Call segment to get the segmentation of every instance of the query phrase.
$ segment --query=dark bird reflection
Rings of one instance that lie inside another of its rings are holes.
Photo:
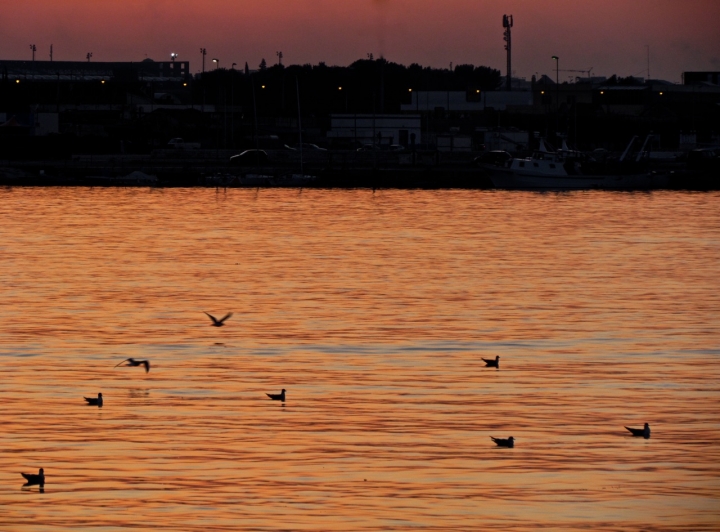
[[[144,366],[147,374],[150,369],[150,364],[148,360],[136,360],[132,358],[128,358],[115,366],[116,368],[126,362],[125,366],[128,367]]]
[[[84,397],[84,398],[87,402],[88,406],[95,406],[102,407],[103,405],[103,400],[102,393],[98,393],[98,397],[96,398],[92,398]]]
[[[133,398],[138,398],[145,397],[149,396],[151,390],[147,389],[130,389],[128,392],[130,397]]]
[[[38,485],[40,486],[40,491],[44,493],[44,484],[45,482],[44,469],[40,468],[38,474],[34,474],[20,473],[25,478],[27,482],[22,486],[24,488],[33,486]]]
[[[224,321],[231,317],[232,313],[231,312],[227,314],[222,318],[219,320],[213,316],[206,312],[203,312],[211,319],[213,323],[210,326],[221,327],[224,325]]]
[[[494,367],[499,369],[499,356],[495,356],[497,357],[493,360],[494,359],[488,359],[482,358],[482,360],[486,363],[486,367]]]
[[[646,439],[650,439],[650,428],[648,423],[645,423],[643,428],[640,429],[636,428],[632,428],[625,426],[626,429],[631,432],[634,437],[642,437]]]
[[[267,396],[273,400],[277,400],[283,402],[284,404],[285,400],[285,396],[286,390],[284,389],[283,388],[280,394],[266,394]]]
[[[511,435],[508,439],[496,438],[491,436],[490,438],[495,442],[497,446],[502,447],[513,448],[514,446],[514,439]]]

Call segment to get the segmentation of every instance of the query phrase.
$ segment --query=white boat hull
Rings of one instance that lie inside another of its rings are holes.
[[[487,170],[495,187],[501,189],[514,189],[531,190],[535,189],[558,190],[604,189],[609,190],[630,190],[666,188],[669,183],[669,176],[665,174],[657,174],[653,173],[643,174],[617,175],[567,175],[563,176],[555,175],[538,175],[518,173],[514,171],[496,167]]]

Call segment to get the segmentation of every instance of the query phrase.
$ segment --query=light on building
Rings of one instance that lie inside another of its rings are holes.
[[[414,89],[410,88],[409,87],[408,92],[412,92],[413,90]]]
[[[342,86],[339,86],[338,89],[340,91],[342,91]]]
[[[261,88],[264,89],[267,87],[264,85],[262,85]]]
[[[101,80],[101,84],[105,84],[105,80]]]
[[[19,84],[20,82],[20,80],[18,79],[16,79],[16,84]]]
[[[662,96],[663,94],[663,92],[659,92],[659,95]]]
[[[603,95],[604,93],[604,91],[600,91],[600,94]]]

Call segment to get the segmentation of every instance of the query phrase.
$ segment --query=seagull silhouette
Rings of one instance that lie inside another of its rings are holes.
[[[643,437],[646,439],[650,439],[650,428],[648,423],[644,423],[644,428],[640,429],[632,428],[626,426],[625,428],[632,433],[633,436],[638,437]]]
[[[285,394],[286,390],[284,389],[283,388],[280,394],[265,394],[273,400],[278,400],[282,402],[285,402]]]
[[[44,473],[44,469],[40,468],[38,474],[32,474],[20,473],[27,481],[26,485],[33,485],[38,484],[43,485],[45,481]]]
[[[150,371],[150,364],[148,360],[136,360],[132,358],[128,358],[115,366],[116,368],[125,362],[127,362],[126,367],[135,367],[143,365],[145,367],[146,373]]]
[[[217,319],[213,316],[206,312],[204,312],[213,322],[210,326],[221,327],[224,325],[224,321],[231,317],[233,313],[230,313],[226,314],[223,318],[219,320]]]
[[[98,393],[98,397],[96,398],[90,398],[84,397],[88,404],[88,406],[95,406],[102,407],[103,405],[103,400],[102,393]]]
[[[495,360],[482,358],[482,360],[486,363],[486,367],[494,367],[499,369],[499,356],[496,356]]]
[[[509,438],[505,439],[490,437],[497,445],[497,446],[504,447],[513,448],[514,446],[514,439],[511,435]]]

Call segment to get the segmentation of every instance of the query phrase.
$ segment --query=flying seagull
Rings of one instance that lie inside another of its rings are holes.
[[[231,317],[233,313],[230,313],[226,314],[223,318],[219,320],[217,319],[213,316],[206,312],[203,312],[214,322],[210,325],[216,327],[220,327],[224,325],[224,321]]]
[[[43,485],[45,481],[44,473],[44,469],[40,468],[38,474],[32,474],[20,473],[26,479],[27,483],[26,485],[33,485],[38,484]]]
[[[115,366],[116,368],[125,362],[127,362],[126,366],[131,367],[135,367],[143,365],[145,367],[146,373],[150,371],[150,364],[148,360],[136,360],[132,358],[128,358]]]
[[[505,439],[490,437],[497,445],[497,446],[504,447],[513,448],[514,446],[514,439],[511,435],[509,438]]]
[[[646,439],[650,439],[650,428],[648,423],[645,423],[643,429],[631,428],[626,426],[625,428],[632,433],[633,436],[638,437],[643,437]]]
[[[499,356],[496,356],[495,360],[482,358],[482,360],[486,363],[486,367],[494,367],[499,369]]]
[[[265,394],[273,400],[278,400],[282,402],[285,402],[285,394],[286,390],[284,389],[283,388],[280,394]]]
[[[98,393],[98,397],[96,398],[90,398],[84,397],[88,404],[88,406],[95,406],[102,407],[103,405],[103,400],[102,393]]]

